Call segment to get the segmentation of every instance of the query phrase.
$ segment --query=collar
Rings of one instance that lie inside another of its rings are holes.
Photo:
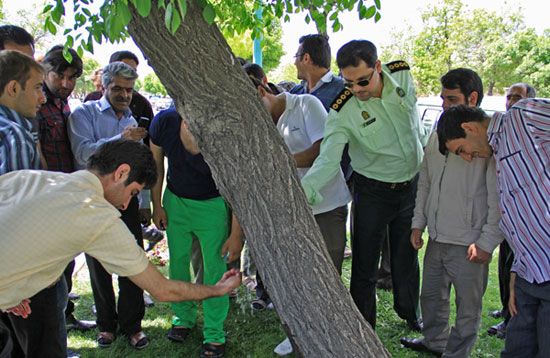
[[[305,80],[301,80],[301,84],[306,91],[306,93],[311,93],[319,88],[326,83],[329,83],[333,81],[333,77],[335,77],[331,70],[329,70],[326,74],[322,76],[315,86],[308,92],[307,90],[308,86],[308,82]]]
[[[32,128],[32,125],[30,121],[25,117],[24,117],[14,110],[4,105],[0,105],[0,116],[1,116],[22,126],[30,132]]]
[[[111,105],[107,99],[105,95],[103,95],[98,101],[99,107],[102,113],[110,109],[112,109]],[[131,110],[128,108],[127,108],[124,113],[122,118],[131,116],[132,114]],[[114,114],[114,110],[112,110],[113,112]]]

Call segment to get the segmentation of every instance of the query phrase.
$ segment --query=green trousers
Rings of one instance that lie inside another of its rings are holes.
[[[201,247],[204,271],[204,284],[212,285],[218,282],[226,271],[226,264],[221,255],[222,248],[228,236],[229,226],[229,211],[224,200],[220,197],[206,200],[192,200],[179,197],[166,188],[163,198],[163,203],[167,216],[168,226],[166,230],[170,255],[169,276],[173,279],[190,282],[190,266],[191,248],[193,237],[197,237]],[[210,342],[225,343],[225,333],[223,327],[229,308],[229,297],[225,296],[202,300],[204,315],[204,343]],[[174,325],[191,328],[196,324],[197,304],[193,301],[171,303],[175,316]]]

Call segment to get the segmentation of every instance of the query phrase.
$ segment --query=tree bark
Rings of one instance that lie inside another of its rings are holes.
[[[297,355],[308,357],[390,357],[374,332],[358,311],[330,260],[329,256],[299,182],[294,161],[264,107],[256,90],[236,60],[225,40],[215,25],[207,25],[202,16],[202,9],[195,0],[187,0],[188,7],[186,17],[173,37],[164,24],[164,14],[153,1],[151,15],[142,19],[131,5],[133,19],[129,26],[129,32],[174,100],[178,111],[187,122],[196,139],[221,194],[230,204],[241,224],[259,269],[288,336],[294,342]]]

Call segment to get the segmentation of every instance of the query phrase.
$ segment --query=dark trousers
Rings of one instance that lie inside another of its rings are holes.
[[[65,278],[67,286],[67,293],[71,292],[72,288],[72,275],[74,270],[75,264],[75,260],[73,259],[67,266],[63,274]],[[68,317],[73,314],[74,310],[74,304],[71,300],[67,300],[67,303],[65,311],[65,315]]]
[[[510,315],[508,307],[508,303],[510,296],[510,279],[511,269],[514,259],[514,254],[506,240],[500,244],[499,254],[498,269],[499,286],[500,290],[500,295],[502,306],[502,314],[506,323],[510,319]]]
[[[394,308],[402,319],[413,320],[417,319],[419,315],[419,269],[417,253],[410,243],[411,225],[415,200],[418,176],[414,177],[410,184],[403,188],[394,189],[382,187],[358,173],[354,173],[354,208],[352,248],[353,253],[350,291],[356,305],[365,318],[374,328],[376,324],[376,302],[375,293],[381,249],[388,231],[390,251],[390,260],[394,293]]]
[[[58,336],[59,332],[59,320],[57,306],[57,286],[55,285],[41,291],[29,299],[31,300],[30,307],[32,312],[26,319],[12,314],[8,314],[13,330],[25,357],[30,358],[34,357],[63,358],[67,357],[66,346],[62,347]]]
[[[93,294],[97,311],[97,323],[99,331],[115,333],[118,324],[122,332],[127,335],[131,336],[141,331],[141,321],[145,312],[143,297],[143,291],[126,277],[118,277],[119,291],[118,307],[115,303],[115,297],[112,284],[112,277],[95,258],[86,255],[87,264],[90,272],[91,284]],[[138,200],[135,196],[130,202],[128,207],[125,211],[121,211],[121,218],[135,237],[138,245],[143,248],[143,243],[138,204]]]

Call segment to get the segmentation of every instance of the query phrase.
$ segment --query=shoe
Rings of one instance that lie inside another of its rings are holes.
[[[175,327],[173,324],[170,330],[167,334],[167,338],[174,342],[180,343],[184,342],[190,332],[190,328],[184,327]]]
[[[293,352],[293,348],[291,343],[288,337],[275,347],[274,351],[277,355],[284,356],[289,354]]]
[[[499,318],[503,317],[503,313],[502,310],[493,310],[495,311],[491,311],[490,310],[489,315],[494,318]]]
[[[143,292],[143,296],[144,302],[145,307],[154,307],[155,304],[151,297],[145,292]]]
[[[393,285],[392,283],[391,276],[388,277],[380,279],[378,279],[376,283],[376,288],[385,290],[390,291],[393,289]]]
[[[81,355],[73,351],[69,348],[67,348],[67,358],[79,358],[80,356]]]
[[[96,327],[97,327],[97,325],[95,321],[78,320],[71,314],[67,316],[66,317],[66,327],[67,331],[73,330],[77,330],[83,332],[85,332]]]
[[[71,292],[69,292],[68,295],[68,299],[72,301],[77,300],[81,298],[81,296],[75,293]]]
[[[408,327],[412,330],[416,332],[421,332],[423,328],[423,321],[421,317],[415,320],[406,320]]]
[[[263,311],[265,310],[267,306],[267,302],[264,300],[260,298],[256,298],[252,301],[251,306],[251,308],[257,311]]]
[[[148,241],[149,243],[147,249],[144,251],[149,251],[153,249],[156,244],[161,241],[164,237],[164,233],[161,231],[151,226],[147,227],[142,226],[142,233],[143,239]]]
[[[225,343],[221,344],[204,343],[203,346],[200,356],[202,358],[221,358],[224,356],[226,344]]]
[[[99,332],[97,337],[97,341],[98,347],[103,348],[109,348],[112,344],[115,338],[115,334],[110,332]]]
[[[495,336],[500,339],[504,339],[506,335],[506,325],[505,321],[503,321],[498,324],[487,328],[487,333],[491,336],[497,335]]]
[[[143,349],[149,345],[149,340],[147,336],[145,335],[143,331],[141,331],[137,333],[130,337],[130,342],[129,342],[131,346],[138,350],[142,350]]]
[[[96,316],[97,318],[97,311],[95,303],[91,306],[91,310],[92,314]]]
[[[417,339],[408,337],[403,337],[400,339],[400,343],[405,347],[413,350],[419,352],[424,352],[432,354],[438,357],[442,357],[442,353],[437,352],[430,349],[424,345],[421,339]]]
[[[347,245],[344,250],[344,259],[347,259],[351,257],[352,256],[352,252],[351,247],[350,249]]]

